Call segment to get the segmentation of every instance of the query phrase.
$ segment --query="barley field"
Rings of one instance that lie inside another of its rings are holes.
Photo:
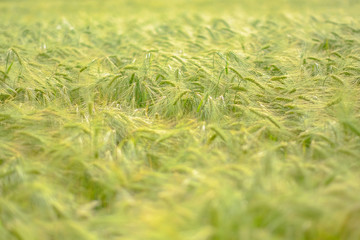
[[[354,0],[254,0],[168,0],[117,0],[49,1],[1,0],[0,5],[0,239],[11,240],[299,240],[360,240],[360,1]]]

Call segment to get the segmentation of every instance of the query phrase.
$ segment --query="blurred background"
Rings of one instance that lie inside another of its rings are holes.
[[[179,14],[194,13],[202,13],[206,12],[222,14],[231,12],[241,14],[243,11],[254,15],[272,13],[285,12],[289,10],[297,12],[314,12],[318,13],[324,11],[336,14],[344,11],[348,14],[357,16],[360,4],[359,0],[274,0],[270,1],[264,0],[185,0],[174,0],[170,1],[158,0],[145,1],[141,0],[109,0],[105,1],[101,0],[84,0],[80,1],[62,0],[47,1],[43,0],[28,1],[24,0],[2,0],[0,3],[0,11],[5,14],[7,20],[15,20],[22,17],[42,17],[50,15],[55,17],[66,16],[73,18],[78,18],[83,12],[92,13],[94,17],[104,17],[104,15],[115,17],[131,17],[140,12],[150,15],[155,14],[167,15],[175,12]]]

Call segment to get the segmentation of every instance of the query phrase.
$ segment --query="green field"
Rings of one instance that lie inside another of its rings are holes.
[[[37,1],[3,0],[0,4],[0,240],[11,240],[246,240],[360,240],[360,2],[356,0],[270,0],[199,0],[151,1],[129,0]]]

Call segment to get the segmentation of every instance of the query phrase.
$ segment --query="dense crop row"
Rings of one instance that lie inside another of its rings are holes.
[[[322,14],[298,12],[292,6],[304,6],[294,0],[271,14],[251,14],[252,5],[248,5],[248,12],[228,8],[238,4],[229,0],[227,8],[215,14],[216,5],[192,3],[188,14],[176,9],[159,1],[149,5],[149,13],[136,2],[123,3],[128,13],[97,7],[95,0],[79,4],[83,12],[73,10],[76,5],[59,5],[57,10],[41,1],[26,8],[16,3],[2,2],[0,6],[9,13],[0,16],[0,87],[0,239],[7,239],[261,239],[360,239],[359,185],[360,131],[360,22],[346,1],[336,17],[329,9],[322,10]],[[321,9],[321,1],[316,1],[315,8]],[[155,9],[168,10],[161,14]]]

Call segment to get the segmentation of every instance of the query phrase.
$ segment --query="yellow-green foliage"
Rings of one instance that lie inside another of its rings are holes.
[[[164,1],[116,0],[52,1],[39,0],[35,1],[0,1],[0,239],[13,240],[66,239],[183,240],[279,240],[360,239],[360,22],[358,1],[316,0],[237,1],[233,0]]]

